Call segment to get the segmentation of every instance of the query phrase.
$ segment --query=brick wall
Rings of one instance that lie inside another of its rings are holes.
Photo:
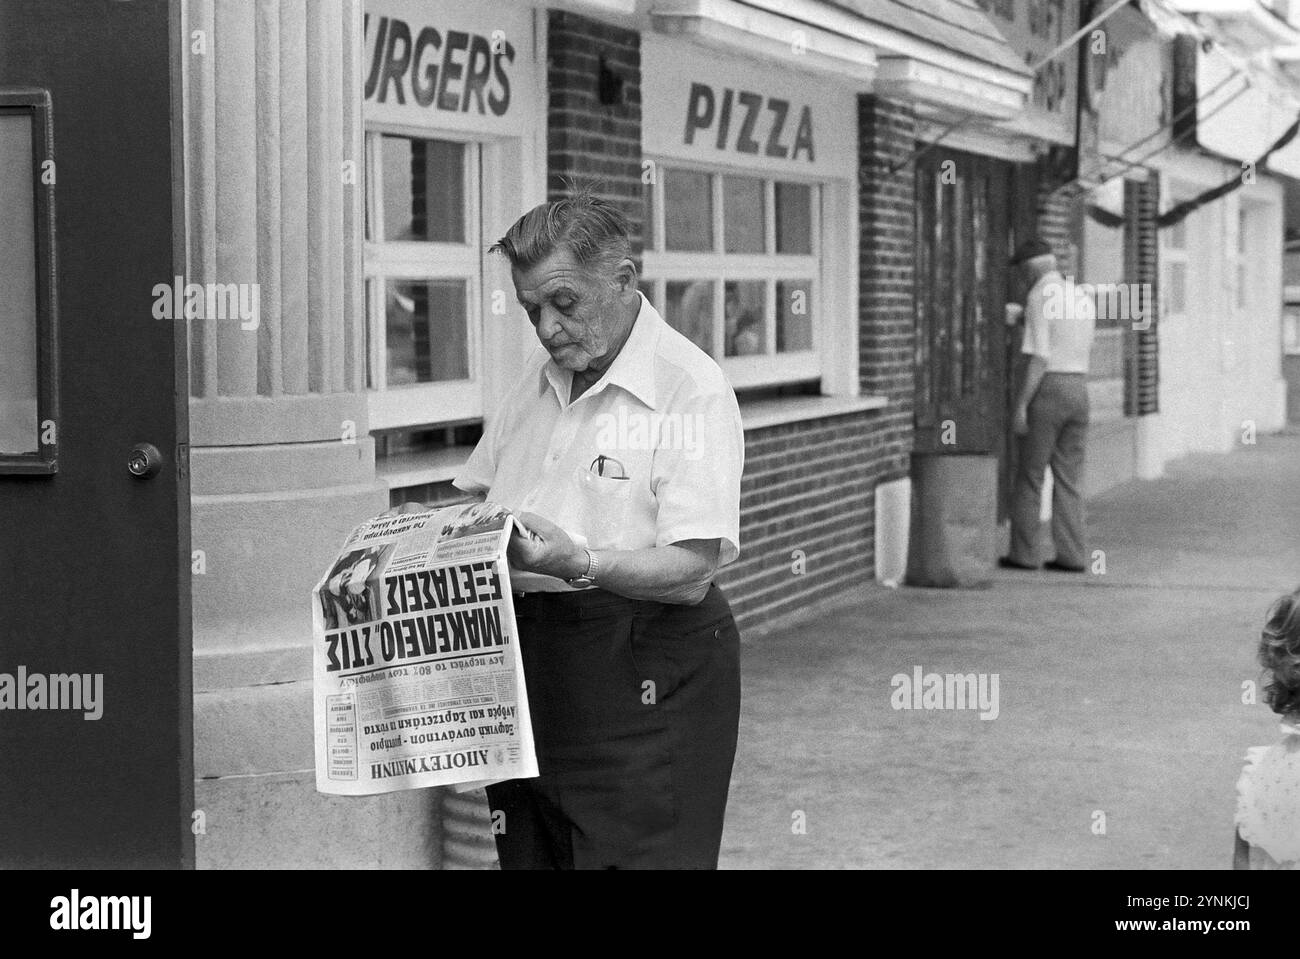
[[[906,159],[915,147],[914,119],[909,107],[865,95],[859,98],[860,214],[859,277],[859,374],[862,393],[886,396],[889,405],[883,409],[749,431],[746,436],[746,470],[742,485],[742,557],[718,579],[731,599],[742,628],[865,588],[874,578],[875,485],[908,475],[912,443],[914,384],[914,167],[890,174],[890,167]],[[802,572],[794,572],[802,554]]]
[[[548,21],[548,199],[555,199],[565,194],[571,184],[597,184],[597,193],[618,203],[628,215],[634,227],[633,243],[638,259],[641,251],[643,218],[641,144],[640,37],[637,31],[622,29],[571,13],[551,10]],[[605,94],[614,102],[602,103],[602,62],[606,79]]]
[[[875,412],[839,416],[748,431],[746,435],[746,466],[742,483],[741,558],[721,574],[717,580],[727,593],[742,631],[772,618],[860,589],[874,579],[874,486],[886,474],[885,433]]]
[[[912,442],[915,389],[915,324],[914,267],[917,243],[915,232],[915,168],[911,164],[892,174],[891,168],[907,160],[915,150],[915,119],[909,106],[866,95],[859,97],[860,242],[859,247],[859,380],[863,394],[886,396],[890,404],[872,418],[872,430],[880,435],[879,455],[887,461],[881,479],[891,479],[907,475]]]
[[[1038,198],[1038,237],[1051,245],[1056,256],[1059,269],[1063,275],[1079,277],[1078,250],[1075,218],[1079,209],[1079,201],[1075,199],[1076,193],[1071,190],[1050,191],[1055,184],[1049,183],[1042,184]]]
[[[1125,325],[1125,414],[1131,416],[1158,413],[1159,370],[1158,341],[1158,277],[1159,273],[1157,220],[1159,208],[1160,184],[1158,174],[1152,171],[1144,182],[1125,180],[1125,270],[1127,282],[1148,285],[1151,292],[1148,304],[1151,314],[1149,328],[1144,331],[1133,331],[1131,323]]]

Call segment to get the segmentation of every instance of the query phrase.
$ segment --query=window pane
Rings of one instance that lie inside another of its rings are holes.
[[[465,243],[465,202],[464,179],[465,146],[459,143],[386,135],[381,138],[383,177],[384,240],[396,240]]]
[[[812,349],[812,311],[811,280],[781,280],[776,282],[776,332],[778,353]]]
[[[0,387],[0,453],[26,454],[38,451],[37,312],[36,277],[36,221],[33,191],[32,120],[29,115],[0,115],[0,225],[0,291]]]
[[[1183,314],[1186,308],[1185,295],[1185,288],[1187,272],[1187,267],[1185,263],[1176,263],[1170,263],[1169,276],[1169,311],[1174,314]]]
[[[762,354],[766,352],[764,319],[766,282],[760,281],[734,281],[726,283],[724,293],[726,344],[725,356]]]
[[[666,283],[664,316],[667,322],[707,353],[712,354],[713,306],[713,283],[705,280]]]
[[[812,251],[811,234],[812,186],[803,184],[777,182],[775,186],[776,241],[778,253],[810,255]]]
[[[466,280],[394,280],[387,283],[386,331],[387,337],[388,386],[467,379],[469,375],[467,339]]]
[[[711,179],[708,174],[660,168],[664,181],[664,215],[665,249],[678,251],[709,251],[713,249]]]
[[[724,240],[726,253],[762,253],[765,249],[764,181],[756,178],[732,176],[723,176],[724,223]]]

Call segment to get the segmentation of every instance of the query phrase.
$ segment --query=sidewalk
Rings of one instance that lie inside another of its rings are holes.
[[[1198,455],[1175,462],[1161,481],[1133,481],[1090,501],[1090,547],[1105,551],[1105,575],[998,572],[992,590],[871,589],[837,607],[745,639],[741,734],[721,858],[721,868],[1227,868],[1231,863],[1235,782],[1247,747],[1276,741],[1276,725],[1266,705],[1242,705],[1242,682],[1262,682],[1253,651],[1268,603],[1300,582],[1300,434],[1270,436],[1229,455]],[[999,716],[983,722],[975,711],[894,710],[890,677],[918,666],[926,672],[999,674]]]

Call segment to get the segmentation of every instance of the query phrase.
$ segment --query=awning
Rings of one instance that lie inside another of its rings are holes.
[[[827,0],[827,5],[849,11],[863,19],[908,35],[924,43],[940,47],[963,57],[976,59],[988,67],[1019,77],[1032,78],[1030,73],[1020,58],[993,24],[972,0]]]
[[[971,0],[656,0],[650,11],[655,28],[665,33],[684,33],[752,55],[779,43],[788,54],[793,36],[800,38],[802,51],[813,56],[798,58],[802,67],[837,73],[860,82],[866,90],[931,106],[936,110],[998,120],[1018,115],[1024,109],[1032,89],[1033,75],[990,21]]]

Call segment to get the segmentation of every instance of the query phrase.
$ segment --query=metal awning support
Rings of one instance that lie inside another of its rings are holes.
[[[1115,0],[1105,11],[1090,21],[1038,61],[1030,66],[1030,70],[1036,75],[1042,68],[1073,47],[1076,42],[1121,9],[1129,4],[1133,0]],[[980,118],[973,115],[968,115],[949,125],[934,139],[917,150],[904,160],[889,169],[888,175],[893,175],[912,164],[936,147],[951,134]]]

